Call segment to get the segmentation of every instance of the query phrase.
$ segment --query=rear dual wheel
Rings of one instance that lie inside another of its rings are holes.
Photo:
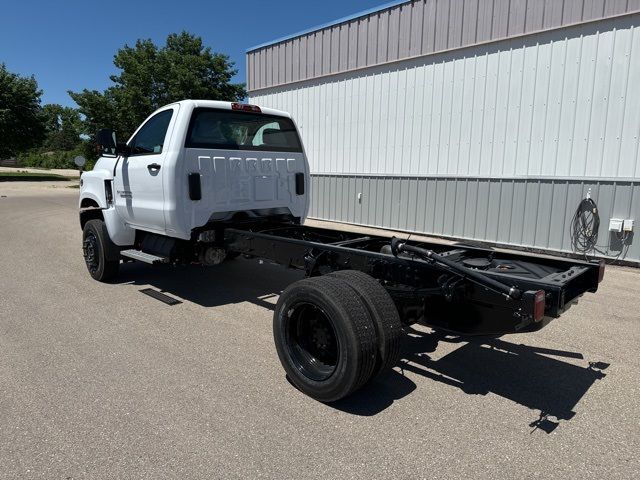
[[[404,332],[397,308],[387,291],[372,277],[360,271],[350,270],[343,270],[328,274],[343,280],[359,297],[366,308],[373,322],[377,336],[377,342],[378,354],[373,376],[383,375],[396,365],[400,359],[402,338],[404,338]]]
[[[301,280],[288,287],[280,297],[274,315],[274,339],[279,358],[291,382],[304,393],[322,402],[331,402],[346,397],[361,387],[375,375],[392,367],[398,361],[401,327],[397,311],[386,291],[374,279],[358,272],[342,272],[338,274]],[[393,328],[382,328],[383,319],[389,318]]]

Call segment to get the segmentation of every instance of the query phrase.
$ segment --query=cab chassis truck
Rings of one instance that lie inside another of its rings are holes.
[[[96,138],[103,154],[92,171],[82,174],[79,205],[85,263],[92,277],[100,282],[113,280],[122,261],[138,261],[156,265],[187,264],[217,265],[239,256],[264,259],[305,272],[307,277],[288,286],[279,297],[273,316],[274,343],[281,363],[290,381],[302,392],[324,403],[347,397],[375,377],[393,368],[400,359],[404,327],[417,322],[458,335],[499,335],[539,330],[561,314],[585,292],[595,292],[604,275],[604,263],[525,253],[510,253],[474,244],[445,245],[304,226],[309,196],[309,168],[297,128],[288,113],[246,104],[189,99],[162,108],[147,118],[125,145],[117,142],[114,131],[101,129]]]

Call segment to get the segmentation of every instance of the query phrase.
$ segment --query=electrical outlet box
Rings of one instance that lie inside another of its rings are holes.
[[[613,218],[611,219],[610,220],[609,227],[609,231],[614,232],[622,232],[624,220],[622,219],[617,219]]]
[[[623,229],[625,232],[629,232],[633,231],[634,221],[633,219],[625,219],[623,222]]]

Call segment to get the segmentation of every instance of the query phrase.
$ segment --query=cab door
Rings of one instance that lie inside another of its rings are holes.
[[[163,177],[167,154],[164,147],[169,139],[168,133],[175,108],[170,108],[161,111],[149,118],[139,129],[128,143],[131,153],[126,157],[121,158],[117,165],[114,181],[115,187],[115,208],[122,219],[132,227],[164,233],[165,229]]]

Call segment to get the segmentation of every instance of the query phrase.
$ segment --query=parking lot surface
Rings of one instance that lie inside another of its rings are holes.
[[[469,341],[439,334],[419,325],[409,331],[401,364],[389,375],[335,405],[323,405],[299,393],[286,380],[272,343],[271,316],[279,292],[302,274],[254,260],[237,259],[218,267],[155,268],[137,264],[124,264],[118,282],[108,285],[93,282],[84,266],[77,212],[77,189],[0,187],[0,478],[280,478],[426,478],[638,478],[640,468],[640,270],[610,267],[598,293],[585,295],[576,306],[540,332]],[[160,290],[182,302],[171,307],[139,292],[146,287]]]

